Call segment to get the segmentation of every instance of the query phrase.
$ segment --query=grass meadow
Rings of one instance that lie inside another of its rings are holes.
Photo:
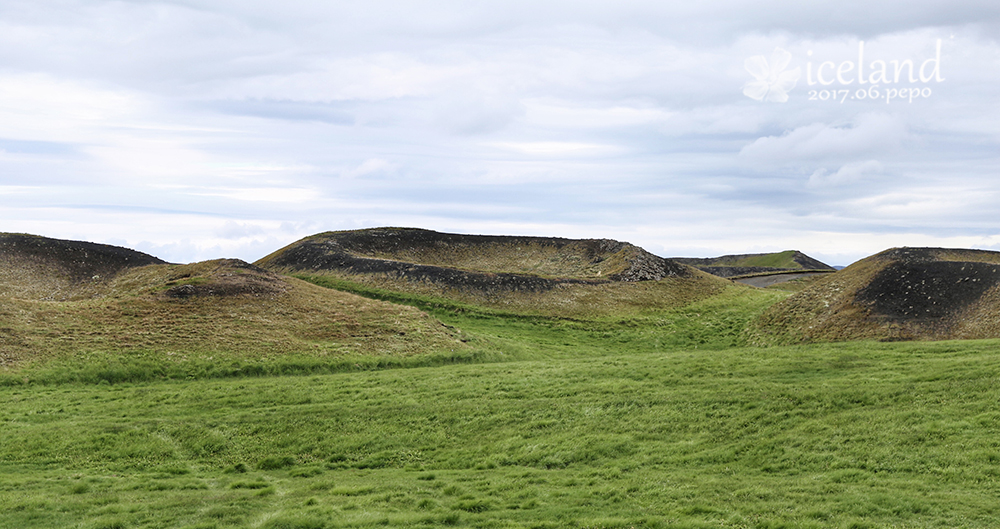
[[[121,359],[116,376],[105,376],[84,357],[4,375],[0,399],[0,527],[159,528],[286,528],[391,527],[570,528],[996,527],[1000,519],[1000,341],[835,344],[777,347],[745,347],[742,332],[748,321],[783,293],[733,289],[681,309],[579,320],[518,316],[415,297],[397,300],[419,306],[466,337],[469,352],[425,361],[272,360],[240,370],[176,367],[164,372],[155,359]]]

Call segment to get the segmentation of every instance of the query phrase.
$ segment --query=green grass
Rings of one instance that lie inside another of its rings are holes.
[[[698,265],[703,266],[736,267],[759,267],[789,269],[803,269],[802,265],[794,260],[797,252],[793,250],[786,251],[760,254],[742,255],[730,255],[707,259],[697,259]]]
[[[510,317],[521,316],[578,320],[589,320],[629,316],[648,312],[678,309],[697,301],[707,299],[737,287],[728,281],[705,273],[692,270],[690,276],[672,276],[656,281],[623,282],[617,281],[599,284],[562,284],[545,291],[502,291],[490,292],[449,287],[437,283],[419,282],[377,274],[355,275],[333,271],[326,271],[316,274],[294,274],[294,277],[333,289],[346,291],[377,299],[408,304],[417,304],[425,310],[440,309],[464,313],[473,312]]]
[[[508,311],[466,303],[443,297],[386,290],[326,275],[314,276],[300,274],[299,279],[378,300],[413,306],[456,329],[457,333],[471,340],[472,345],[491,351],[495,358],[519,359],[530,358],[572,358],[591,355],[607,355],[609,350],[632,352],[660,352],[677,348],[714,349],[745,345],[747,340],[745,330],[751,321],[776,302],[787,297],[788,293],[733,285],[712,296],[672,309],[659,308],[657,303],[618,305],[615,310],[587,313],[581,318],[556,317]]]
[[[374,302],[323,289],[296,287],[295,294],[277,310],[251,300],[231,299],[168,303],[141,298],[48,305],[40,312],[34,302],[21,303],[35,312],[30,320],[12,328],[24,336],[18,350],[30,359],[0,371],[0,385],[80,383],[116,383],[169,380],[323,374],[354,371],[547,358],[570,358],[607,355],[609,347],[628,352],[660,352],[680,347],[715,349],[745,344],[744,330],[753,318],[786,294],[734,286],[711,297],[671,310],[635,306],[576,319],[516,313],[433,296],[395,292],[321,276],[306,277],[316,283],[373,298]],[[309,303],[334,305],[337,309],[309,310]]]
[[[437,525],[469,527],[987,527],[1000,523],[996,497],[1000,475],[999,342],[988,341],[909,344],[853,344],[781,348],[619,353],[587,357],[306,376],[132,384],[1,387],[0,527],[427,527]]]
[[[745,347],[748,324],[787,293],[735,286],[679,307],[635,306],[571,319],[488,308],[437,297],[386,291],[351,283],[326,283],[370,297],[416,307],[465,342],[460,354],[442,348],[424,354],[335,356],[303,353],[211,358],[189,352],[183,362],[154,351],[85,352],[5,371],[0,399],[0,527],[331,528],[406,527],[555,528],[991,527],[1000,524],[1000,410],[1000,341],[835,344],[758,348]]]
[[[796,252],[792,250],[787,251],[750,256],[726,265],[733,266],[760,267],[785,268],[793,268],[798,269],[803,267],[795,262],[793,258]]]

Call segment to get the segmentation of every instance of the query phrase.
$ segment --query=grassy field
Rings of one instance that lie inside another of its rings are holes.
[[[379,363],[314,356],[257,362],[274,369],[191,369],[173,377],[141,370],[141,363],[123,370],[147,375],[128,379],[59,376],[63,363],[30,366],[6,373],[0,392],[0,527],[193,528],[480,527],[484,528],[781,527],[988,527],[1000,525],[1000,341],[838,344],[759,348],[744,347],[747,322],[788,293],[734,287],[684,307],[565,319],[508,313],[435,298],[368,290],[362,294],[414,306],[449,326],[470,351],[461,357]]]
[[[999,343],[993,342],[861,345],[643,353],[325,375],[112,385],[27,386],[3,388],[0,501],[1,527],[355,527],[451,525],[467,527],[989,527],[1000,523],[1000,476]]]

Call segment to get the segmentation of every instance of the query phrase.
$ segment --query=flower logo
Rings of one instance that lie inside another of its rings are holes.
[[[801,75],[800,68],[784,71],[791,59],[791,53],[781,48],[776,48],[772,54],[770,64],[763,55],[752,56],[745,60],[745,68],[756,79],[746,83],[743,87],[743,94],[758,101],[783,102],[788,100],[788,91],[794,88]]]

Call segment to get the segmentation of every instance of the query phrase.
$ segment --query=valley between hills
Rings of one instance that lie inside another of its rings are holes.
[[[281,528],[388,527],[988,527],[1000,522],[995,500],[1000,472],[1000,389],[1000,253],[967,249],[893,248],[838,270],[798,252],[668,259],[616,240],[446,234],[412,227],[321,232],[277,250],[252,264],[231,258],[179,265],[127,248],[22,234],[0,234],[0,484],[0,527],[248,527]]]

